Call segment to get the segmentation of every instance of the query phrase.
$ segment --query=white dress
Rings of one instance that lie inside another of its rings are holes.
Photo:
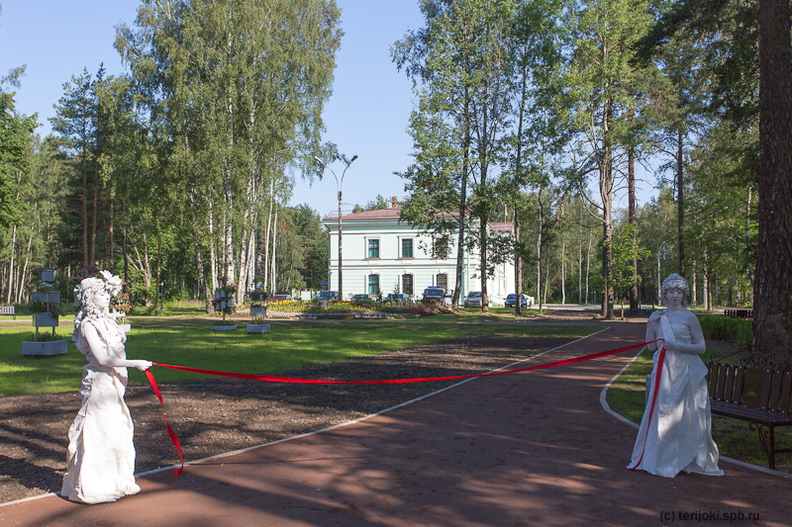
[[[657,476],[674,477],[681,471],[710,475],[723,475],[723,471],[718,468],[719,451],[711,436],[711,412],[706,378],[707,369],[699,356],[659,348],[653,358],[652,387],[633,450],[631,464],[626,468],[644,470]],[[673,333],[673,337],[677,342],[692,343],[692,336],[688,326],[681,324],[670,325],[666,316],[662,314],[660,325],[663,334]],[[664,354],[662,370],[659,374],[659,385],[655,393],[654,387],[658,380],[658,367]]]
[[[134,494],[141,491],[134,478],[135,452],[133,441],[133,424],[129,410],[124,400],[127,377],[127,368],[103,367],[97,363],[80,329],[73,338],[78,348],[86,357],[88,362],[83,369],[83,379],[80,391],[82,398],[81,407],[69,431],[69,444],[67,454],[67,470],[63,480],[61,495],[71,500],[90,504],[114,501],[126,495]],[[100,320],[83,323],[93,323],[106,347],[108,355],[125,359],[125,335],[114,321]]]

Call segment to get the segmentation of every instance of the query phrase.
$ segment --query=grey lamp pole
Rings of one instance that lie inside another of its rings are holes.
[[[338,290],[339,300],[344,300],[343,291],[342,272],[343,268],[342,259],[342,187],[345,174],[350,165],[359,157],[355,154],[346,165],[340,179],[337,176],[333,170],[323,161],[319,158],[315,156],[315,159],[319,162],[332,173],[336,181],[337,185],[338,217]]]
[[[671,241],[671,239],[666,239],[658,245],[657,256],[657,290],[658,292],[657,297],[658,305],[662,305],[662,293],[661,270],[661,257],[662,251],[664,247],[667,242]]]

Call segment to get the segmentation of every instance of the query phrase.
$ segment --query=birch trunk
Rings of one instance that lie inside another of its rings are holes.
[[[8,268],[7,284],[6,299],[5,303],[10,305],[13,292],[14,284],[14,271],[16,248],[16,238],[17,226],[13,224],[10,248],[10,256]]]

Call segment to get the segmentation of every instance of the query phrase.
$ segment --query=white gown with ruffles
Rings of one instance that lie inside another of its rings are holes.
[[[67,470],[63,480],[61,495],[71,500],[90,504],[114,501],[126,495],[134,494],[141,491],[134,478],[135,452],[133,438],[133,424],[129,410],[124,400],[127,378],[127,368],[103,367],[97,363],[82,332],[78,331],[74,338],[77,347],[86,357],[88,362],[83,369],[83,378],[80,393],[82,397],[81,407],[69,431],[69,444],[67,454]],[[97,331],[105,344],[108,355],[125,359],[124,334],[113,322],[103,320],[93,321]]]
[[[711,435],[711,412],[706,378],[707,369],[699,356],[685,353],[666,350],[653,410],[652,405],[654,390],[650,392],[635,444],[629,469],[643,470],[655,475],[674,478],[680,471],[710,475],[723,475],[723,471],[718,468],[719,451]],[[681,324],[670,325],[666,316],[662,314],[660,326],[663,333],[673,332],[673,339],[682,343],[692,343],[692,336],[688,326]],[[662,348],[655,352],[653,359],[652,388],[658,381],[658,363]]]

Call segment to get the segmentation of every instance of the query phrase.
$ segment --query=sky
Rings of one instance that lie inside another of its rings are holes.
[[[349,158],[357,154],[358,158],[348,169],[342,185],[344,212],[351,211],[355,204],[365,205],[378,196],[405,198],[404,181],[393,173],[405,171],[411,162],[412,141],[407,132],[408,119],[414,103],[412,84],[403,72],[398,71],[390,56],[390,46],[408,32],[424,26],[417,0],[336,0],[342,12],[341,24],[344,34],[337,57],[333,94],[325,106],[323,117],[326,128],[322,140],[332,142]],[[47,118],[55,116],[53,107],[63,95],[63,85],[86,68],[93,76],[103,63],[108,75],[124,73],[120,58],[113,46],[116,26],[122,22],[133,28],[139,0],[0,0],[0,76],[4,76],[13,68],[25,65],[27,70],[15,95],[16,111],[28,115],[38,113],[42,125],[36,132],[45,137],[51,130]],[[334,214],[337,209],[337,184],[331,172],[326,172],[324,178],[310,184],[296,176],[291,205],[306,203],[323,216]],[[656,178],[650,175],[638,184],[638,199],[642,202],[649,198]],[[329,166],[340,177],[344,169],[344,163],[338,162]]]

